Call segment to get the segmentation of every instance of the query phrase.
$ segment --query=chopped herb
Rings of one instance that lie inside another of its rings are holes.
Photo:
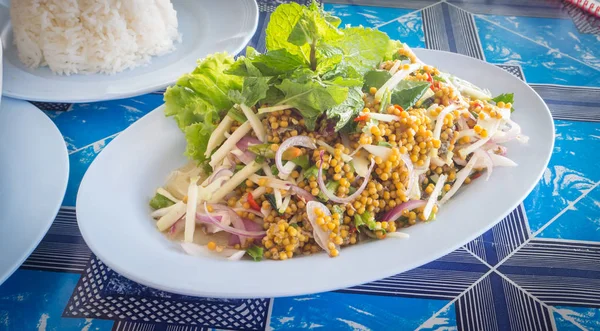
[[[387,147],[392,148],[392,145],[389,143],[385,141],[381,141],[377,143],[377,145],[382,146],[383,146]]]
[[[255,245],[253,245],[253,246],[247,249],[246,252],[248,255],[252,257],[254,261],[261,261],[263,257],[263,248]]]
[[[330,181],[326,183],[326,186],[327,190],[333,194],[336,194],[336,192],[339,187],[339,182],[335,181]],[[322,190],[318,195],[318,198],[323,201],[327,201],[329,200]]]
[[[298,166],[299,166],[303,169],[308,169],[310,165],[308,155],[302,155],[290,160],[293,162]]]
[[[159,209],[165,208],[174,204],[175,203],[164,196],[158,193],[156,193],[156,195],[151,199],[149,203],[150,207],[156,210]]]
[[[514,93],[504,93],[497,96],[492,99],[496,104],[500,102],[514,104]],[[514,110],[514,107],[511,107],[511,114]]]
[[[270,204],[273,209],[274,210],[275,210],[281,215],[278,210],[275,197],[273,194],[265,194],[265,197]]]

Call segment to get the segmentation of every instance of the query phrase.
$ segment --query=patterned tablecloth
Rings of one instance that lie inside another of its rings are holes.
[[[551,161],[540,182],[521,205],[495,227],[474,241],[438,260],[411,271],[378,281],[339,291],[289,298],[231,300],[179,296],[139,285],[112,271],[93,255],[85,244],[77,227],[74,208],[77,190],[82,176],[97,154],[120,132],[162,103],[162,93],[158,92],[123,100],[83,104],[54,104],[36,103],[54,122],[62,132],[70,154],[70,178],[63,206],[47,235],[19,270],[0,287],[0,330],[52,330],[185,331],[215,329],[256,330],[274,329],[375,330],[574,330],[579,329],[600,330],[600,156],[600,24],[574,7],[547,0],[449,0],[445,2],[405,0],[337,1],[325,4],[325,8],[342,18],[344,24],[372,26],[415,47],[424,47],[461,53],[493,63],[530,84],[544,99],[553,113],[556,127],[556,143]],[[259,26],[251,44],[260,50],[264,49],[264,29],[278,0],[262,0]]]

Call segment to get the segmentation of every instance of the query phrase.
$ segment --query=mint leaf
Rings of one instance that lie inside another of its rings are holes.
[[[288,79],[284,79],[282,83],[275,86],[284,93],[285,97],[279,102],[282,104],[288,104],[297,108],[304,118],[308,129],[314,130],[316,119],[328,109],[338,105],[346,99],[348,95],[348,88],[324,83],[314,79],[303,79],[299,82]]]
[[[259,72],[259,76],[277,76],[291,72],[300,67],[307,66],[306,62],[299,56],[291,53],[284,49],[276,49],[278,50],[269,51],[265,54],[261,54],[255,51],[251,52],[252,56],[245,57],[250,60],[253,66],[257,68]],[[226,73],[233,75],[244,76],[256,76],[249,71],[243,58],[239,58]]]
[[[402,80],[398,85],[393,91],[391,97],[391,103],[395,105],[397,104],[404,109],[407,110],[415,104],[431,86],[429,82]]]
[[[151,208],[155,210],[165,208],[174,204],[175,203],[164,196],[158,193],[156,193],[154,197],[150,200],[149,204]]]
[[[501,94],[492,99],[496,104],[500,102],[509,103],[514,104],[514,93],[503,93],[505,94]],[[511,113],[514,112],[514,107],[511,107]]]
[[[370,90],[371,87],[374,87],[378,89],[386,82],[390,79],[392,75],[391,75],[389,71],[383,70],[371,70],[366,72],[364,76],[364,81],[363,90],[365,93]]]
[[[260,71],[253,65],[249,59],[245,58],[240,60],[245,62],[246,68],[251,75],[244,77],[243,82],[242,90],[230,90],[228,95],[229,95],[230,100],[237,104],[244,104],[249,106],[253,106],[259,101],[265,98],[269,87],[268,82],[270,78],[266,77],[261,77]]]
[[[353,27],[340,30],[344,33],[343,38],[326,42],[329,44],[342,50],[344,55],[344,59],[348,64],[356,69],[359,73],[363,73],[379,64],[384,58],[388,50],[390,39],[386,34],[380,31],[368,28],[358,27]]]
[[[513,103],[514,101],[514,93],[503,93],[493,98],[492,101],[496,102],[497,103],[501,102],[508,103]]]
[[[310,45],[297,46],[289,42],[288,39],[292,30],[300,19],[305,9],[300,5],[294,2],[290,3],[279,5],[271,15],[266,31],[266,36],[265,40],[267,50],[271,51],[272,50],[285,49],[290,53],[300,56],[306,63],[309,63]]]
[[[263,248],[255,245],[253,245],[253,246],[247,249],[246,252],[249,256],[253,258],[254,261],[261,261],[263,257]]]
[[[364,108],[364,101],[362,98],[362,93],[359,87],[353,87],[348,90],[348,95],[346,99],[340,104],[331,108],[326,111],[327,118],[332,119],[336,119],[335,131],[339,131],[341,129],[354,119],[358,113]]]

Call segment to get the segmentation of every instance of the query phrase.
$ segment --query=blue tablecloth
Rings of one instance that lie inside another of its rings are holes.
[[[406,0],[347,1],[335,0],[336,4],[326,3],[325,8],[342,18],[344,24],[375,27],[415,47],[424,47],[461,53],[493,63],[530,84],[544,99],[553,113],[556,127],[556,143],[551,161],[541,180],[527,199],[505,219],[485,234],[449,255],[414,270],[382,280],[340,291],[291,298],[235,300],[183,297],[139,285],[110,270],[89,251],[78,230],[74,210],[76,193],[82,176],[97,154],[116,136],[134,122],[162,103],[162,92],[121,100],[83,104],[54,104],[36,103],[56,124],[64,136],[70,155],[70,178],[63,206],[48,234],[19,270],[0,287],[0,330],[158,330],[181,331],[216,329],[253,330],[275,329],[372,330],[557,330],[600,329],[600,156],[600,22],[571,7],[549,0],[449,0],[445,2]],[[250,44],[264,50],[264,29],[278,0],[259,1],[261,10],[258,30]]]

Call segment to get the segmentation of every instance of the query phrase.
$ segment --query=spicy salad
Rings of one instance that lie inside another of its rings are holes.
[[[422,62],[406,44],[390,39],[384,32],[362,27],[340,27],[340,19],[325,12],[315,3],[307,7],[292,3],[280,5],[273,13],[266,31],[266,53],[248,47],[244,56],[234,57],[219,52],[199,61],[193,72],[184,75],[165,94],[165,113],[176,121],[187,140],[186,154],[191,162],[172,173],[150,202],[158,230],[182,241],[183,250],[192,255],[213,254],[236,260],[247,254],[255,260],[268,259],[283,260],[324,251],[331,257],[340,256],[342,248],[368,239],[407,238],[402,228],[434,220],[439,210],[463,187],[482,176],[487,180],[495,167],[512,167],[517,165],[506,156],[507,149],[501,144],[514,139],[526,142],[519,125],[512,120],[513,93],[494,96],[488,91]]]

